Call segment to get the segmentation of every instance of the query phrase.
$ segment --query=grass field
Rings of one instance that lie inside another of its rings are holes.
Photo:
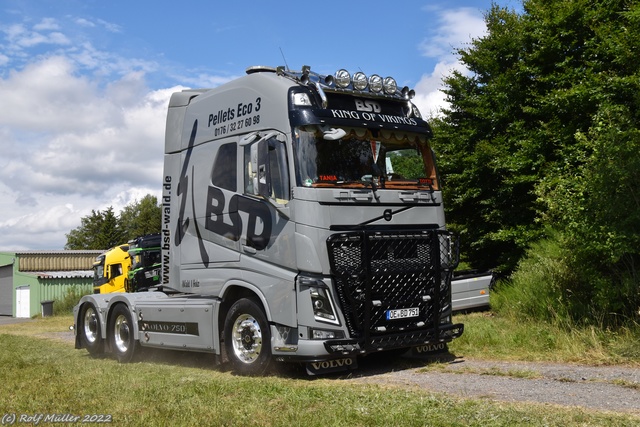
[[[496,315],[491,312],[481,312],[458,316],[454,319],[465,324],[465,332],[460,338],[453,341],[449,347],[452,352],[466,356],[502,360],[539,361],[578,363],[593,365],[628,365],[640,367],[640,327],[636,326],[635,329],[623,328],[613,331],[589,326],[580,328],[514,320]]]
[[[50,414],[82,416],[101,413],[110,416],[113,425],[232,426],[453,426],[631,426],[640,424],[640,418],[626,415],[607,414],[543,405],[496,403],[481,399],[460,399],[427,391],[411,391],[396,387],[346,383],[338,378],[311,378],[294,374],[253,378],[239,377],[210,365],[208,358],[172,353],[178,360],[153,357],[131,364],[119,364],[110,358],[93,359],[84,351],[75,350],[68,340],[58,339],[72,322],[70,315],[37,320],[20,324],[0,326],[0,416]],[[481,325],[489,333],[496,320],[486,315],[470,315],[460,319],[479,333]],[[468,357],[472,343],[461,341],[451,346],[453,352],[464,352]],[[472,332],[466,340],[475,340]]]

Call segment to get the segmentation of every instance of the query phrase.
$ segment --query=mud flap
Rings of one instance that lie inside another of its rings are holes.
[[[340,372],[352,369],[356,369],[358,366],[356,357],[352,358],[349,357],[345,358],[336,359],[313,362],[306,363],[306,370],[308,375],[321,375],[331,373]]]

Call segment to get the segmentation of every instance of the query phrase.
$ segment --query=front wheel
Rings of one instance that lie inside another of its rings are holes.
[[[224,346],[233,371],[238,374],[245,375],[260,375],[266,372],[271,362],[270,332],[268,323],[262,308],[251,299],[243,298],[234,303],[228,311],[224,324]]]
[[[80,319],[80,336],[84,349],[85,347],[91,356],[101,356],[104,352],[104,341],[101,334],[101,330],[99,322],[99,318],[97,309],[94,304],[88,302],[83,305],[79,319]]]
[[[135,337],[135,332],[133,328],[132,316],[127,306],[123,304],[119,304],[113,309],[109,321],[108,336],[111,349],[120,363],[127,363],[131,361],[136,353],[139,344]]]

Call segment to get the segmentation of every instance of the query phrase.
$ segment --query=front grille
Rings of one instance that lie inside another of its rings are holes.
[[[444,325],[440,325],[440,314],[450,310],[450,286],[451,272],[457,263],[457,240],[450,232],[438,230],[425,230],[412,232],[402,231],[397,232],[359,231],[332,235],[327,242],[331,267],[340,306],[345,317],[346,325],[352,337],[358,339],[367,348],[390,348],[418,344],[439,339],[440,330]],[[388,310],[417,308],[420,316],[400,319],[387,319]]]

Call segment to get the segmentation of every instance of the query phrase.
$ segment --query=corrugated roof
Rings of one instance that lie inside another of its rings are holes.
[[[28,273],[36,276],[41,279],[46,279],[69,278],[93,278],[93,270],[78,270],[76,271],[63,271],[41,272],[32,272]]]
[[[56,255],[69,254],[82,255],[84,254],[97,256],[105,252],[107,250],[29,250],[25,251],[14,252],[17,255]]]
[[[58,271],[62,272],[71,271],[83,271],[92,269],[97,256],[103,251],[95,251],[83,250],[69,251],[63,250],[61,251],[28,251],[16,253],[16,257],[18,262],[18,271],[23,272]]]

